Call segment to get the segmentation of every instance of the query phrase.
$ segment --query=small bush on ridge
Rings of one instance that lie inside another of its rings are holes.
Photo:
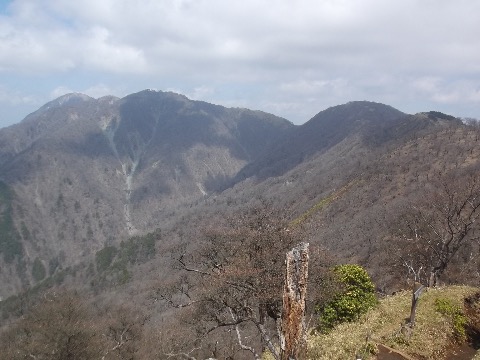
[[[320,317],[319,321],[320,325],[319,327],[322,332],[328,332],[336,325],[340,323],[353,321],[373,307],[377,304],[377,300],[375,296],[375,289],[374,285],[365,269],[358,265],[352,264],[336,266],[333,270],[339,281],[345,289],[335,296],[333,300],[327,303],[326,305],[319,309]]]

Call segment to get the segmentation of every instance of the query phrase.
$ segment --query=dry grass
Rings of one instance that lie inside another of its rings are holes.
[[[411,299],[411,292],[407,291],[386,298],[381,300],[378,307],[369,312],[360,321],[340,325],[327,335],[312,335],[309,341],[309,359],[326,359],[330,360],[339,359],[355,359],[356,353],[365,353],[376,349],[376,344],[381,343],[416,358],[421,357],[427,359],[440,359],[444,357],[444,351],[452,339],[453,331],[451,321],[435,310],[435,300],[439,298],[447,299],[463,307],[463,298],[479,290],[476,288],[461,286],[453,286],[443,288],[429,289],[422,294],[417,308],[416,323],[413,331],[404,325],[410,313]],[[374,358],[371,353],[363,359]],[[479,354],[475,359],[480,359]]]

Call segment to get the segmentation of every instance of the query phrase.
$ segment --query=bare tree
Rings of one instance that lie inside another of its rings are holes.
[[[480,120],[475,118],[469,117],[465,117],[467,118],[463,118],[462,120],[464,123],[465,124],[471,127],[475,127],[476,128],[480,127]]]
[[[5,332],[0,340],[2,344],[2,352],[0,352],[0,359],[47,359],[51,360],[86,359],[99,358],[103,347],[102,341],[97,335],[96,328],[92,322],[87,308],[79,295],[71,292],[49,293],[45,294],[43,301],[31,309],[24,317]]]
[[[423,272],[423,267],[415,268],[414,267],[413,263],[408,263],[406,262],[403,264],[408,271],[409,275],[413,276],[412,289],[412,299],[410,315],[409,320],[409,325],[412,329],[415,325],[416,311],[419,299],[422,293],[425,288],[425,285],[421,284],[420,279]]]
[[[410,270],[417,274],[421,282],[429,286],[435,286],[440,278],[445,272],[456,256],[464,249],[478,248],[480,236],[478,220],[480,216],[480,178],[474,174],[450,177],[442,182],[434,185],[430,191],[404,214],[398,233],[398,248],[402,264],[409,264]],[[422,271],[425,276],[421,279]]]
[[[189,254],[183,253],[176,258],[177,265],[185,275],[170,294],[160,291],[160,297],[174,307],[188,310],[198,329],[198,343],[209,337],[213,337],[219,342],[219,330],[226,329],[222,336],[235,335],[238,350],[255,358],[259,358],[262,352],[267,349],[278,359],[279,334],[282,304],[282,293],[285,276],[285,254],[299,243],[303,235],[301,230],[289,228],[289,219],[267,205],[263,205],[229,219],[223,224],[211,227],[204,232],[204,243],[200,250]],[[319,252],[313,251],[311,265],[312,279],[327,278],[327,265],[318,259]],[[312,291],[312,295],[318,295],[318,292]]]
[[[109,303],[99,307],[90,302],[89,298],[73,291],[63,290],[51,290],[41,296],[39,301],[28,309],[22,317],[18,319],[5,329],[1,329],[0,336],[0,343],[2,347],[0,354],[0,360],[30,359],[45,360],[91,359],[106,360],[143,358],[137,355],[143,339],[144,327],[147,317],[142,315],[139,311],[125,305],[119,306]]]
[[[102,313],[98,314],[103,321],[100,325],[102,339],[105,344],[101,360],[118,359],[132,359],[136,358],[143,336],[144,326],[148,318],[139,311],[126,305],[119,306],[110,306],[104,309]]]

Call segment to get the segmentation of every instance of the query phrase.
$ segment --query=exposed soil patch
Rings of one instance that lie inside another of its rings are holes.
[[[377,360],[414,360],[414,358],[410,357],[409,356],[398,351],[383,345],[379,344],[378,345],[378,349]]]
[[[451,349],[447,352],[445,359],[452,360],[472,360],[475,355],[477,350],[470,344],[466,343]]]
[[[444,359],[453,360],[471,360],[475,355],[477,350],[470,344],[466,343],[449,349]],[[417,359],[385,346],[378,344],[378,353],[376,359],[379,360],[413,360]]]
[[[468,342],[460,345],[453,345],[446,351],[445,359],[452,360],[471,360],[476,354],[478,349],[480,349],[480,292],[478,292],[466,298],[464,302],[465,312],[469,320],[467,331],[468,338]],[[382,360],[405,359],[405,357],[378,357],[378,359]]]
[[[464,303],[465,311],[467,316],[469,320],[469,335],[473,343],[480,347],[480,291],[474,294],[465,298]]]

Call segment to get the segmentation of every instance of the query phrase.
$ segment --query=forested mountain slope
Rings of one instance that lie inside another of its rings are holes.
[[[93,255],[104,246],[115,245],[131,236],[152,231],[174,219],[178,210],[216,191],[241,168],[254,159],[270,144],[294,127],[289,121],[265,113],[243,109],[230,109],[202,102],[192,101],[181,95],[147,90],[121,98],[107,97],[95,99],[81,94],[66,95],[47,104],[18,124],[0,131],[0,179],[3,191],[2,216],[3,230],[0,247],[2,268],[9,269],[0,273],[2,286],[0,296],[7,295],[33,283],[31,271],[35,261],[46,269],[46,275],[52,275],[58,267],[67,267]]]
[[[112,254],[120,254],[120,245],[132,237],[158,229],[154,246],[157,251],[151,266],[163,267],[170,249],[180,244],[196,244],[199,231],[223,217],[253,206],[261,199],[283,210],[294,226],[305,226],[307,240],[324,247],[332,255],[343,261],[355,261],[367,266],[381,286],[387,287],[399,274],[391,274],[393,260],[385,257],[399,217],[416,201],[454,173],[478,174],[478,129],[450,116],[436,112],[408,115],[383,104],[361,101],[338,106],[322,111],[302,126],[296,126],[272,115],[243,109],[232,109],[190,100],[178,94],[144,91],[121,99],[110,97],[94,99],[78,94],[67,95],[46,105],[19,124],[1,131],[2,231],[2,297],[77,265],[86,270],[105,249],[117,249]]]

